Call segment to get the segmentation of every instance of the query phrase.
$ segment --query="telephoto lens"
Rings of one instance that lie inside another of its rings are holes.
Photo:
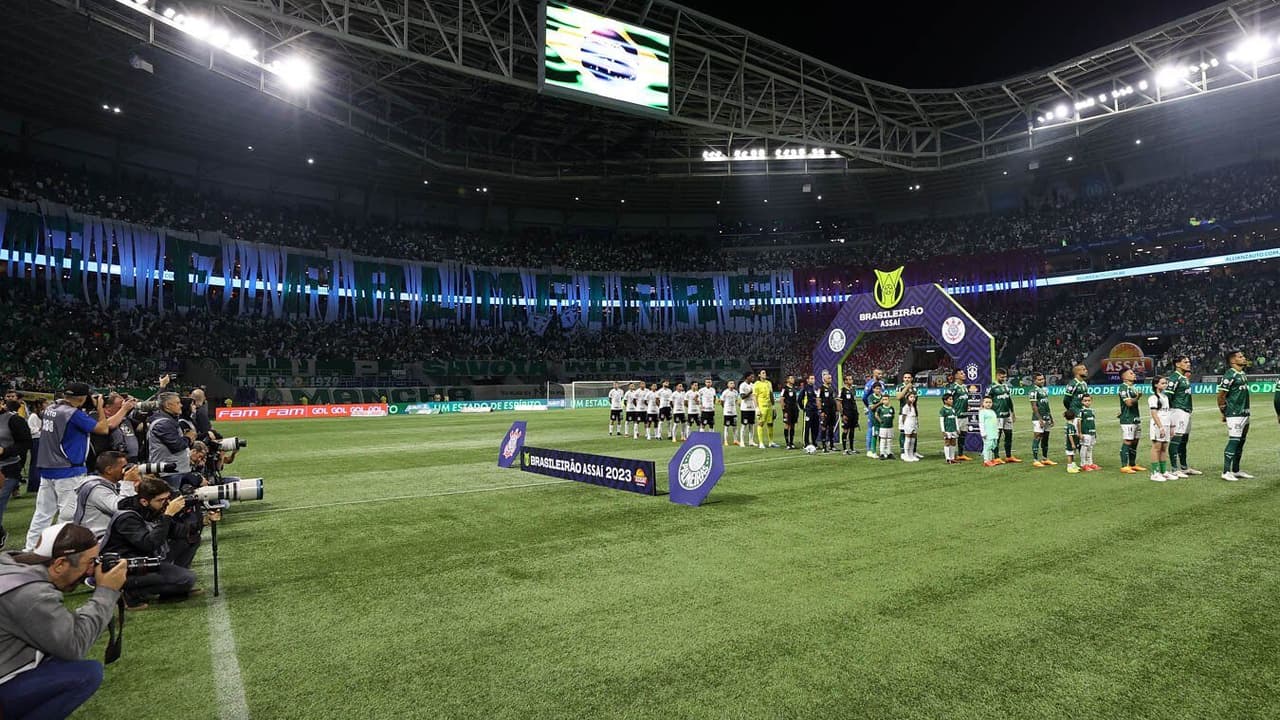
[[[195,488],[191,494],[203,502],[208,503],[219,501],[254,501],[263,499],[263,486],[261,478],[251,478],[238,480],[221,484]]]
[[[136,406],[136,410],[141,413],[146,414],[153,413],[160,409],[160,403],[157,401],[151,400],[153,401],[145,401],[139,402]]]
[[[160,475],[177,473],[177,464],[173,462],[159,462],[157,463],[145,463],[137,465],[139,472],[143,475]]]
[[[232,452],[247,446],[247,441],[243,439],[235,437],[223,438],[219,443],[219,449],[226,452]]]

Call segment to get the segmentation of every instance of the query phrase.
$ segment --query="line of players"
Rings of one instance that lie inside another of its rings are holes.
[[[780,393],[786,449],[796,449],[795,430],[803,414],[804,446],[808,452],[834,452],[837,434],[845,455],[857,455],[856,430],[860,427],[859,400],[867,413],[866,455],[884,460],[893,458],[894,420],[898,421],[898,440],[905,463],[924,459],[917,451],[919,421],[918,390],[908,373],[892,394],[887,393],[881,369],[875,369],[859,395],[849,375],[837,391],[828,372],[819,386],[812,375],[798,387],[790,375]],[[772,388],[763,369],[758,378],[752,372],[741,384],[731,381],[718,393],[709,377],[701,388],[679,384],[671,391],[668,382],[622,391],[616,382],[611,393],[610,434],[638,436],[640,424],[645,426],[646,439],[662,439],[664,423],[671,442],[683,441],[693,429],[714,430],[716,405],[723,407],[723,439],[726,446],[773,447]],[[980,398],[977,386],[967,384],[964,370],[956,370],[952,382],[943,388],[939,422],[944,442],[944,459],[949,465],[971,460],[964,452],[968,433],[981,434],[984,467],[1024,462],[1013,454],[1013,433],[1016,416],[1007,370],[998,369],[996,380]],[[1193,411],[1190,356],[1179,356],[1173,373],[1152,378],[1153,392],[1147,400],[1151,449],[1151,480],[1160,482],[1204,474],[1188,465],[1187,454]],[[1250,418],[1247,360],[1240,351],[1225,353],[1229,368],[1219,384],[1217,404],[1228,434],[1222,479],[1229,481],[1254,478],[1240,469]],[[1076,365],[1063,397],[1064,443],[1068,474],[1103,470],[1093,461],[1097,440],[1097,419],[1084,365]],[[1148,469],[1138,464],[1142,392],[1136,387],[1136,373],[1126,369],[1118,392],[1121,435],[1120,473],[1137,474]],[[1040,468],[1058,465],[1049,456],[1049,439],[1055,425],[1044,375],[1036,372],[1029,395],[1032,419],[1032,467]],[[1277,388],[1275,403],[1280,416],[1280,392]]]
[[[706,378],[702,388],[693,383],[686,389],[684,383],[677,383],[673,390],[668,380],[646,386],[631,382],[624,391],[616,381],[609,393],[610,407],[609,434],[639,439],[640,429],[643,425],[646,440],[669,440],[674,443],[687,439],[690,432],[697,430],[714,431],[716,406],[722,407],[723,425],[722,437],[726,446],[731,445],[762,448],[779,447],[773,440],[773,388],[766,371],[761,370],[759,374],[749,373],[741,383],[729,380],[722,391],[717,391],[711,378]]]

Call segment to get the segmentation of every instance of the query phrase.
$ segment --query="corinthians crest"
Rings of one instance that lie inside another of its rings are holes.
[[[876,283],[873,291],[873,295],[878,305],[883,308],[890,309],[898,305],[904,296],[905,287],[901,278],[905,266],[901,266],[895,270],[889,271],[874,270],[876,277]]]
[[[512,430],[503,448],[502,455],[505,459],[510,459],[516,454],[519,441],[523,433],[517,428]]]

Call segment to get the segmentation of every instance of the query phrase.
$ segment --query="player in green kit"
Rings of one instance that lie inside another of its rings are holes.
[[[1080,433],[1080,467],[1082,471],[1089,472],[1101,470],[1093,461],[1093,455],[1097,437],[1095,412],[1092,407],[1092,397],[1089,393],[1082,397],[1083,404],[1079,415]]]
[[[967,415],[969,408],[969,397],[968,388],[965,382],[965,372],[962,368],[954,371],[953,381],[944,392],[952,397],[952,406],[957,415],[957,450],[958,454],[955,459],[963,462],[972,460],[966,454],[966,439],[968,422]]]
[[[1083,396],[1089,392],[1089,387],[1087,381],[1088,371],[1085,365],[1079,363],[1073,367],[1073,379],[1067,385],[1066,393],[1063,399],[1064,408],[1071,410],[1078,418],[1079,412],[1083,405]]]
[[[1200,471],[1189,467],[1187,461],[1187,446],[1193,413],[1190,374],[1192,365],[1188,355],[1180,355],[1175,364],[1175,371],[1168,379],[1168,394],[1170,398],[1172,431],[1169,455],[1172,471],[1179,478],[1204,474]]]
[[[1240,463],[1248,433],[1250,417],[1250,400],[1247,376],[1243,371],[1248,362],[1241,351],[1236,350],[1226,353],[1226,358],[1230,366],[1221,379],[1217,397],[1217,402],[1222,418],[1228,429],[1228,441],[1224,454],[1224,471],[1221,478],[1228,481],[1235,481],[1241,479],[1253,479],[1253,476],[1240,470]]]
[[[1137,464],[1140,407],[1138,403],[1143,394],[1135,387],[1136,375],[1132,369],[1126,369],[1121,374],[1122,384],[1117,393],[1120,404],[1119,420],[1122,433],[1122,444],[1120,452],[1121,465],[1120,472],[1126,474],[1132,474],[1146,470]]]
[[[1012,455],[1013,439],[1013,428],[1016,417],[1010,388],[1007,382],[1008,372],[1004,367],[997,370],[996,382],[989,386],[985,397],[992,399],[992,408],[997,415],[998,423],[997,454],[999,438],[1003,437],[1005,463],[1022,463],[1020,459]]]
[[[1054,421],[1051,415],[1045,376],[1041,373],[1036,373],[1033,377],[1035,385],[1029,395],[1032,409],[1033,427],[1033,467],[1055,466],[1057,463],[1049,459],[1048,455],[1050,431]]]
[[[953,406],[953,397],[949,394],[942,397],[943,405],[939,413],[940,425],[944,440],[944,455],[947,464],[955,464],[960,462],[957,458],[957,446],[958,424],[956,412]]]

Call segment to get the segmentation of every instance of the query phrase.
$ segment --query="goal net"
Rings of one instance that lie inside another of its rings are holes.
[[[567,409],[609,406],[608,394],[612,389],[615,381],[625,391],[629,383],[643,384],[641,380],[609,380],[605,381],[579,381],[566,384],[554,383],[548,383],[548,407],[562,407]]]

